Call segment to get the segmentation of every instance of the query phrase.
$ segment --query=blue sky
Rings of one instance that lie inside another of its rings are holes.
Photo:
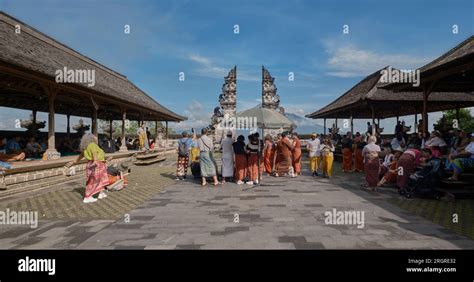
[[[85,55],[127,76],[130,80],[165,106],[178,113],[188,116],[190,120],[174,127],[181,128],[206,126],[221,90],[223,77],[236,64],[238,68],[238,111],[257,105],[261,98],[261,64],[265,65],[274,77],[283,106],[289,112],[302,115],[315,111],[338,97],[365,76],[387,65],[403,69],[412,69],[423,65],[451,48],[474,33],[474,5],[472,0],[434,1],[403,0],[399,1],[366,0],[362,1],[257,1],[180,1],[81,1],[0,0],[0,9],[23,21]],[[3,115],[29,117],[27,112],[12,114],[2,108]],[[342,25],[349,25],[349,34],[342,34]],[[186,81],[178,81],[179,72],[185,72]],[[288,81],[288,72],[295,72],[295,81]],[[453,24],[459,25],[459,34],[452,34]],[[124,34],[124,27],[127,23],[131,28],[131,34]],[[235,24],[239,25],[240,33],[234,34]],[[356,123],[356,129],[365,122]]]

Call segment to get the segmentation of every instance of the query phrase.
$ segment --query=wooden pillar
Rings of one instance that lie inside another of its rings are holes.
[[[415,117],[414,121],[415,119],[414,129],[414,133],[417,133],[417,131],[418,119],[417,121],[418,117],[417,113],[415,113]]]
[[[457,124],[457,127],[458,129],[461,128],[460,119],[460,109],[458,108],[456,108],[455,112]]]
[[[372,125],[376,124],[375,123],[375,112],[373,104],[371,107],[372,117]]]
[[[48,110],[49,108],[48,117],[48,148],[46,151],[46,157],[48,160],[60,158],[60,153],[56,151],[55,142],[55,100],[58,94],[58,90],[49,88],[50,87],[44,87],[45,91],[48,96]]]
[[[351,134],[353,135],[354,134],[353,129],[353,116],[351,112],[350,116],[350,120]]]
[[[166,121],[166,146],[165,147],[169,146],[168,145],[168,121]]]
[[[399,120],[399,116],[397,114],[396,119],[398,125]]]
[[[92,134],[93,134],[97,136],[98,131],[97,118],[97,109],[93,108],[92,113]]]
[[[112,117],[109,121],[109,139],[112,140],[113,138],[113,121]]]
[[[326,135],[326,118],[324,118],[324,135]]]
[[[423,103],[422,120],[423,120],[422,129],[423,129],[422,136],[424,136],[428,129],[428,119],[427,106],[427,102],[429,94],[428,90],[425,90],[423,94]]]
[[[66,130],[68,138],[70,135],[70,116],[72,115],[68,114],[67,115],[67,126]]]
[[[32,113],[32,120],[34,128],[33,133],[32,131],[33,135],[32,137],[36,138],[37,136],[37,131],[38,133],[37,126],[37,110],[33,110]]]
[[[154,147],[156,151],[158,148],[158,120],[155,120],[155,140]]]
[[[122,109],[122,118],[121,135],[121,145],[119,151],[120,152],[127,152],[128,150],[126,144],[126,130],[125,126],[126,120],[126,110],[124,109]]]

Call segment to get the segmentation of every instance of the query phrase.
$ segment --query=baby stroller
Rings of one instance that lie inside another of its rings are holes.
[[[419,171],[415,173],[410,175],[406,188],[399,190],[400,194],[405,195],[406,198],[410,198],[414,196],[424,198],[433,198],[438,200],[444,194],[438,190],[441,186],[442,170],[439,159],[438,159],[437,163],[431,162],[431,164],[424,167]]]

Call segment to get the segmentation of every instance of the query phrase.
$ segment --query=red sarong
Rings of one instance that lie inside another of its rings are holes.
[[[366,159],[364,170],[365,170],[365,179],[369,187],[376,187],[378,183],[379,177],[380,166],[380,162],[378,158],[373,158],[375,159]]]
[[[269,174],[271,174],[273,170],[273,164],[274,154],[274,150],[271,148],[267,148],[264,153],[264,171]]]
[[[362,149],[356,149],[355,154],[355,169],[358,171],[363,171],[364,169],[363,157],[362,153]]]
[[[107,171],[107,167],[105,162],[98,161],[94,162],[89,160],[86,167],[86,183],[85,198],[92,196],[104,190],[105,186],[109,184],[109,181]]]
[[[396,179],[397,183],[397,186],[401,189],[405,189],[406,185],[407,185],[410,174],[414,172],[416,166],[415,163],[415,158],[411,155],[406,153],[401,155],[398,161],[397,168],[398,171],[401,167],[400,173],[397,173]]]

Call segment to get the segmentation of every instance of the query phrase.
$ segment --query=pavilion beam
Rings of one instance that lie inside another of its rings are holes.
[[[425,137],[426,133],[428,130],[428,104],[427,106],[429,95],[430,95],[432,90],[435,83],[436,82],[432,82],[429,86],[424,88],[423,95],[423,113],[422,117],[423,121],[423,129],[422,136]]]
[[[351,111],[350,116],[350,120],[351,134],[351,135],[355,134],[353,132],[354,127],[353,129],[353,115]]]
[[[415,113],[415,119],[414,117],[415,122],[414,127],[414,133],[417,133],[418,117],[418,115],[419,114]]]

